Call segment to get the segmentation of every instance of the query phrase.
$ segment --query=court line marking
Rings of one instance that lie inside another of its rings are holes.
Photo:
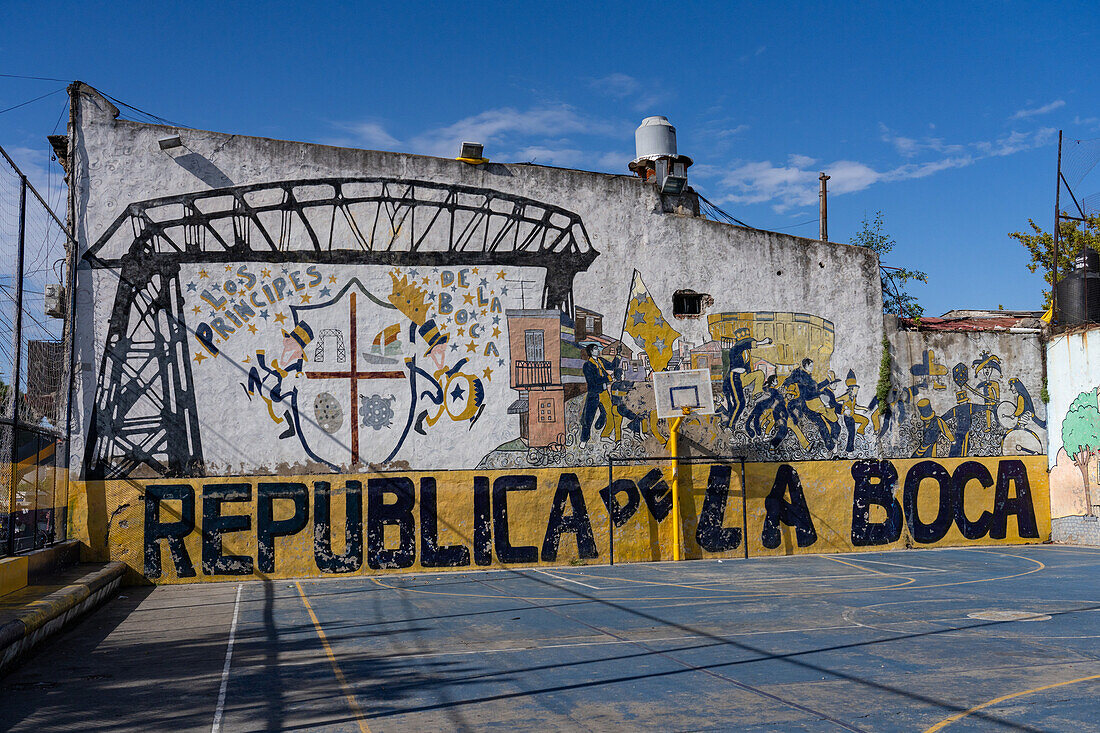
[[[898,563],[889,562],[877,560],[873,560],[862,557],[858,557],[858,562],[879,564],[919,570],[930,572],[948,572],[948,570],[941,568],[931,568],[920,566],[915,566]]]
[[[949,717],[926,729],[923,733],[934,733],[976,712],[1008,700],[1027,695],[1047,690],[1083,682],[1100,679],[1100,674],[1096,674],[1062,682],[1047,685],[1005,695],[992,699]]]
[[[824,558],[858,569],[868,572],[889,577],[906,577],[895,574],[891,574],[870,568],[866,568],[854,563],[846,561],[830,555],[823,555]]]
[[[594,646],[649,643],[673,641],[685,641],[695,639],[708,639],[705,635],[696,634],[692,635],[638,639],[623,638],[611,640],[584,642],[577,642],[508,648],[495,648],[475,650],[428,652],[409,654],[390,654],[387,658],[396,659],[409,659],[502,653],[535,652],[548,649],[575,648]],[[735,633],[724,635],[733,637],[826,631],[861,628],[861,623],[835,626],[798,628]],[[597,659],[592,662],[602,661]]]
[[[371,733],[369,726],[366,722],[365,717],[338,663],[334,653],[315,613],[300,583],[296,580],[295,585],[314,626],[316,632],[328,657],[335,676],[339,683],[351,709],[355,716],[361,733]]]
[[[925,551],[956,552],[960,551],[1014,558],[1034,563],[1036,567],[1014,574],[918,586],[912,585],[918,579],[910,578],[904,582],[889,585],[850,589],[832,589],[797,592],[727,590],[712,588],[702,588],[690,585],[649,581],[619,577],[620,581],[653,586],[677,587],[698,591],[724,594],[725,595],[699,596],[689,599],[681,597],[622,598],[616,597],[602,598],[598,600],[627,602],[646,601],[722,600],[744,600],[760,597],[782,598],[864,593],[897,590],[916,590],[949,587],[969,584],[993,582],[1021,577],[1045,570],[1046,565],[1040,561],[1026,557],[1007,553],[969,548],[930,548]],[[434,595],[457,597],[499,599],[501,595],[433,591],[410,587],[395,586],[382,582],[378,576],[367,576],[375,585],[392,590]],[[521,598],[525,600],[560,600],[551,596],[533,596]],[[816,552],[791,557],[825,556]],[[899,575],[886,577],[908,577]],[[788,556],[776,556],[783,559]]]
[[[561,581],[574,583],[595,590],[605,590],[603,588],[568,578],[559,576],[542,569],[535,569],[536,572]]]
[[[219,733],[223,717],[224,705],[226,700],[230,669],[239,615],[240,600],[243,587],[243,583],[239,583],[237,587],[233,614],[228,639],[219,692],[212,725],[211,733]]]

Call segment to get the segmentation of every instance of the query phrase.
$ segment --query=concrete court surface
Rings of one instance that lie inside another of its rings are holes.
[[[129,588],[0,682],[0,728],[21,731],[248,731],[267,730],[396,731],[487,729],[591,730],[595,729],[875,731],[970,730],[1095,731],[1100,712],[1100,549],[1042,545],[754,559],[326,579]]]

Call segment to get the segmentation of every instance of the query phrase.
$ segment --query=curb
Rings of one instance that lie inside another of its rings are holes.
[[[83,577],[79,582],[68,585],[28,604],[18,619],[11,621],[0,626],[0,675],[6,674],[26,654],[36,645],[58,632],[68,624],[99,605],[118,590],[127,567],[122,562],[110,562]]]

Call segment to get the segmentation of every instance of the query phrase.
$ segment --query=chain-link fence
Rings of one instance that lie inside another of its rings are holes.
[[[30,551],[65,538],[68,488],[68,451],[71,348],[69,294],[70,290],[70,238],[64,226],[4,150],[0,149],[0,380],[0,556]]]

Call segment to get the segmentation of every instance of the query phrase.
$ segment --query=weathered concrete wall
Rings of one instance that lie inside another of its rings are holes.
[[[1100,545],[1100,528],[1097,517],[1100,506],[1100,478],[1098,474],[1100,455],[1100,329],[1093,328],[1054,336],[1047,346],[1048,388],[1051,432],[1048,451],[1053,535],[1055,540]]]
[[[882,335],[876,258],[870,251],[663,213],[656,189],[634,177],[519,165],[472,166],[449,160],[182,130],[184,147],[164,152],[156,142],[174,129],[116,120],[109,102],[84,89],[75,126],[77,230],[93,269],[81,270],[78,293],[81,377],[79,441],[73,452],[92,475],[204,474],[229,475],[332,470],[379,464],[417,469],[604,464],[608,455],[664,454],[668,428],[655,418],[646,365],[650,360],[690,365],[710,353],[721,415],[686,424],[688,437],[711,450],[776,460],[875,455],[874,437],[861,433],[850,442],[832,401],[849,375],[869,393],[876,377]],[[565,308],[559,329],[546,329],[518,354],[509,348],[509,322],[531,312]],[[671,296],[683,288],[711,296],[702,318],[674,318]],[[576,340],[572,305],[602,314],[604,332]],[[558,351],[550,385],[541,383],[540,356]],[[794,379],[803,389],[790,410],[784,387]],[[763,392],[767,399],[754,416],[753,399]],[[225,196],[193,198],[214,188]]]
[[[1044,455],[1047,449],[1047,413],[1040,397],[1043,385],[1043,346],[1039,333],[996,331],[938,331],[890,328],[889,333],[892,361],[891,415],[871,415],[881,421],[885,453],[892,457]]]

